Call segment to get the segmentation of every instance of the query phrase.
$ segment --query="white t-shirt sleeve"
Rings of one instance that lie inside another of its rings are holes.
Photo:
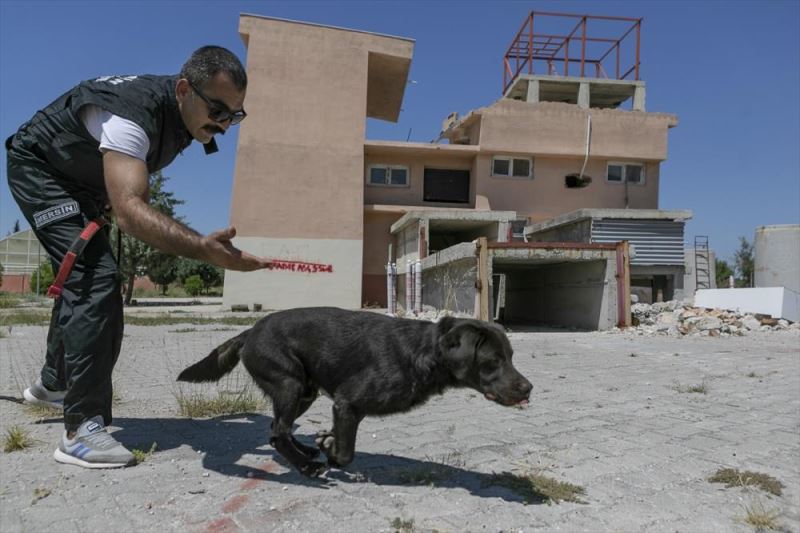
[[[113,114],[96,105],[86,105],[80,109],[80,117],[88,131],[100,144],[99,148],[101,152],[108,150],[117,151],[138,159],[145,161],[149,147],[149,140],[143,129],[136,123]]]

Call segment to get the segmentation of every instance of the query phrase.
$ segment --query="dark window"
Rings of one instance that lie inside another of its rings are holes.
[[[625,173],[626,181],[630,183],[642,183],[642,167],[638,165],[626,165],[625,169]]]
[[[608,166],[607,177],[608,181],[622,182],[623,174],[624,170],[622,165],[615,165],[609,164]]]
[[[395,167],[390,169],[390,185],[407,185],[407,168],[399,168]]]
[[[437,202],[460,203],[469,203],[470,172],[467,170],[453,170],[425,168],[424,173],[424,201]]]
[[[509,167],[511,160],[506,158],[493,158],[493,164],[492,175],[509,176]]]
[[[371,167],[370,170],[370,184],[384,184],[386,180],[385,175],[386,177],[386,168],[382,167]]]
[[[513,159],[513,177],[528,177],[531,175],[530,168],[531,164],[530,160],[526,159]]]

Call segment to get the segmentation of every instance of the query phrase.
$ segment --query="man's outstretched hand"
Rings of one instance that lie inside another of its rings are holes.
[[[243,271],[250,271],[272,267],[272,262],[266,259],[258,257],[240,250],[234,246],[231,241],[236,236],[236,230],[233,226],[224,229],[216,231],[202,238],[203,248],[205,251],[206,261],[217,266],[230,270]]]

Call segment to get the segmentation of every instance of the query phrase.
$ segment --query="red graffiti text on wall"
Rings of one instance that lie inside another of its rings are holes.
[[[273,260],[270,269],[295,272],[310,273],[333,273],[333,266],[330,264],[323,264],[297,261],[277,260]]]

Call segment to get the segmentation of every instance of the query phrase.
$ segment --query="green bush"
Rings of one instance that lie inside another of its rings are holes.
[[[0,309],[4,309],[13,308],[17,306],[19,302],[19,300],[6,293],[0,293]]]
[[[39,286],[38,295],[46,294],[47,290],[54,280],[54,275],[51,263],[48,260],[39,265],[38,269],[32,274],[29,285],[31,292],[37,293],[37,279],[41,278],[38,284]]]
[[[198,275],[193,275],[186,278],[184,282],[183,287],[190,296],[196,296],[200,294],[203,290],[204,286],[202,278]]]

